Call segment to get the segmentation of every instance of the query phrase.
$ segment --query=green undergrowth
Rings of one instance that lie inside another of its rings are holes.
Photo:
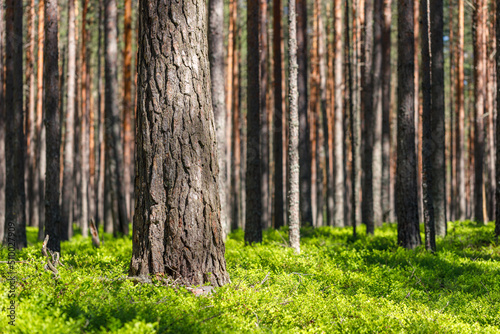
[[[1,318],[0,332],[25,333],[143,333],[166,332],[172,333],[259,332],[295,333],[300,332],[324,333],[339,332],[362,333],[500,333],[500,247],[493,237],[493,223],[479,226],[471,222],[449,223],[448,236],[437,241],[438,252],[433,255],[421,248],[411,251],[398,248],[396,242],[396,225],[386,225],[376,230],[375,236],[367,236],[361,226],[357,239],[352,239],[352,230],[326,227],[302,230],[301,254],[297,255],[286,245],[287,230],[266,231],[262,245],[244,246],[242,230],[231,234],[226,244],[226,260],[232,283],[218,289],[210,296],[197,297],[182,287],[166,287],[153,280],[154,285],[138,284],[117,278],[126,276],[131,255],[131,238],[115,239],[106,234],[103,248],[93,249],[90,240],[77,235],[72,241],[62,243],[62,260],[65,266],[60,268],[60,278],[57,282],[43,267],[43,260],[40,253],[41,243],[36,241],[37,230],[28,228],[29,247],[19,252],[15,269],[18,278],[15,327],[7,324],[7,264],[0,264],[1,288],[0,302]],[[1,249],[1,260],[7,260],[7,249]]]

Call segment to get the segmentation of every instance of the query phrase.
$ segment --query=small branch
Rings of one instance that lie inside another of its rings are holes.
[[[92,243],[94,247],[99,248],[100,246],[100,241],[98,231],[96,227],[93,219],[91,219],[90,222],[90,227],[92,238]]]

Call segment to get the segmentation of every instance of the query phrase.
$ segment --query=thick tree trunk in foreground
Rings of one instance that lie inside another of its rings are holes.
[[[434,73],[431,72],[431,57],[430,38],[429,5],[428,0],[421,0],[421,34],[422,38],[421,45],[422,69],[422,126],[423,130],[422,145],[423,173],[422,181],[423,205],[423,212],[425,228],[425,245],[427,250],[435,251],[436,247],[435,242],[435,226],[434,209],[432,188],[435,181],[433,173],[433,163],[431,155],[435,146],[433,148],[433,136],[431,127],[432,107],[431,91],[432,87],[431,83],[431,79]]]
[[[5,119],[4,96],[4,48],[5,44],[4,31],[4,1],[0,0],[0,158],[0,208],[6,208],[5,207],[5,170],[6,166],[5,157]],[[0,212],[0,242],[2,242],[4,238],[5,224],[5,210],[3,209]]]
[[[398,244],[403,247],[412,249],[421,244],[418,219],[416,155],[415,150],[414,103],[414,84],[413,77],[414,73],[413,8],[413,0],[399,0],[398,5],[398,115],[397,134],[398,138],[397,149],[396,192],[396,207],[398,223]]]
[[[24,171],[24,163],[25,141],[23,130],[23,82],[22,17],[23,13],[22,2],[17,0],[7,0],[5,15],[6,44],[5,51],[5,122],[6,126],[5,133],[6,186],[5,191],[5,210],[6,214],[4,244],[15,238],[15,248],[20,249],[27,246],[26,233],[26,225]]]
[[[289,181],[288,204],[288,220],[290,229],[289,233],[290,245],[298,254],[300,251],[300,213],[299,178],[300,174],[299,153],[299,126],[298,103],[297,71],[298,67],[297,62],[297,37],[295,0],[289,0],[289,70],[289,99],[290,103],[289,122],[289,141],[288,156],[289,162],[288,171]]]
[[[431,34],[431,60],[432,84],[431,103],[432,107],[431,121],[432,151],[430,151],[432,163],[432,177],[431,190],[434,209],[435,229],[436,235],[441,236],[446,236],[446,171],[445,148],[445,112],[444,89],[444,66],[443,43],[443,1],[430,1],[430,22],[429,22]]]
[[[228,216],[227,196],[228,188],[227,170],[226,115],[224,77],[224,20],[223,15],[224,5],[223,0],[210,0],[208,3],[209,8],[208,23],[208,41],[211,81],[211,91],[212,103],[216,126],[219,163],[219,195],[221,206],[221,224],[225,235],[231,229],[227,227],[229,223]]]
[[[60,134],[59,99],[59,78],[58,55],[58,5],[56,0],[45,0],[45,33],[44,56],[44,100],[46,135],[46,160],[47,164],[46,171],[45,202],[45,234],[50,236],[47,248],[54,251],[60,251],[60,241],[59,236],[61,223],[59,199],[60,193]]]
[[[247,147],[246,190],[246,213],[245,236],[245,242],[249,243],[262,242],[262,204],[261,170],[260,151],[261,147],[260,140],[260,128],[261,124],[260,111],[260,103],[261,99],[260,92],[260,73],[259,58],[253,53],[248,51],[247,58],[248,89],[247,96]],[[248,50],[259,50],[259,0],[247,0],[247,42]]]
[[[495,163],[496,175],[496,205],[495,212],[496,216],[495,233],[497,238],[500,237],[500,123],[499,119],[500,111],[500,95],[497,91],[497,109],[496,132],[496,159]],[[496,0],[496,23],[497,21],[496,29],[496,62],[497,84],[497,90],[500,86],[500,66],[500,4],[500,0]]]
[[[109,155],[110,159],[106,161],[106,164],[110,164],[112,181],[111,184],[117,202],[118,212],[118,231],[114,231],[126,235],[128,234],[128,217],[126,205],[124,184],[123,148],[120,131],[118,90],[117,69],[117,59],[118,55],[117,34],[116,17],[117,13],[116,0],[105,0],[105,78],[106,76],[105,85],[105,119],[106,147],[109,151]]]
[[[137,151],[136,155],[137,179],[135,184],[136,204],[133,233],[133,253],[130,268],[130,275],[165,274],[186,284],[197,285],[208,282],[217,287],[229,282],[224,255],[225,246],[222,237],[218,183],[218,167],[216,134],[211,102],[205,1],[184,2],[149,0],[141,2],[139,12],[138,95],[137,122]]]
[[[73,163],[75,159],[74,153],[75,149],[74,137],[75,121],[75,117],[76,71],[76,66],[75,13],[75,0],[68,0],[68,71],[66,121],[65,127],[64,156],[63,181],[62,190],[61,213],[61,227],[60,236],[61,240],[69,240],[72,230],[73,218],[71,212],[73,207],[74,193],[74,167]]]

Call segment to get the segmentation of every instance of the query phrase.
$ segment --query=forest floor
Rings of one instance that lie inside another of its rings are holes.
[[[396,225],[386,225],[376,230],[375,236],[366,236],[363,226],[356,241],[352,237],[352,228],[302,229],[302,253],[296,256],[286,244],[287,230],[265,232],[263,245],[244,246],[242,230],[231,234],[226,244],[227,265],[232,283],[217,289],[212,295],[199,297],[182,287],[164,286],[154,279],[152,284],[137,284],[123,279],[127,274],[132,247],[130,238],[115,239],[110,235],[104,235],[104,245],[99,249],[92,248],[91,239],[78,236],[62,244],[62,261],[65,266],[59,268],[60,277],[57,281],[43,268],[44,260],[41,255],[41,243],[36,241],[37,229],[28,228],[29,247],[18,253],[15,271],[18,279],[15,327],[8,325],[7,310],[8,304],[7,263],[0,264],[0,278],[1,332],[22,333],[147,333],[162,332],[183,333],[302,332],[325,333],[337,332],[366,333],[378,332],[389,333],[500,333],[500,246],[493,238],[493,223],[480,226],[471,222],[450,223],[448,236],[437,241],[438,252],[433,255],[421,247],[411,252],[396,246]],[[4,247],[0,252],[2,261],[7,259],[7,251]]]

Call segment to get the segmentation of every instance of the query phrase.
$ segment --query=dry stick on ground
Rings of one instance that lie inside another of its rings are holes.
[[[59,252],[56,252],[52,253],[49,249],[49,254],[47,251],[47,246],[49,239],[49,235],[46,235],[45,239],[42,245],[42,255],[47,258],[47,265],[43,267],[45,270],[50,271],[52,272],[55,279],[59,279],[59,273],[56,267],[58,265],[62,265],[62,264],[59,260],[60,254],[59,256]]]
[[[90,222],[90,227],[92,238],[92,243],[94,247],[99,248],[100,246],[100,241],[97,228],[96,227],[93,219],[91,219]]]

